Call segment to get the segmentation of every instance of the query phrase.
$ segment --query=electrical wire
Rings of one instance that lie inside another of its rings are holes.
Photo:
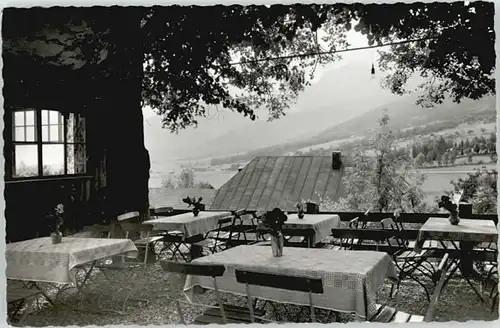
[[[340,53],[345,52],[363,50],[384,47],[389,46],[410,43],[434,39],[437,37],[428,37],[424,38],[399,41],[376,45],[345,49],[324,51],[307,53],[273,57],[269,57],[251,60],[235,62],[230,63],[231,66],[238,65],[268,61],[284,59],[288,59],[308,57],[317,56],[328,54]]]

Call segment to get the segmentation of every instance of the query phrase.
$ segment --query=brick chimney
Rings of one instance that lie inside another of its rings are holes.
[[[342,165],[341,156],[341,152],[337,151],[333,152],[332,153],[332,169],[335,170],[340,170]]]

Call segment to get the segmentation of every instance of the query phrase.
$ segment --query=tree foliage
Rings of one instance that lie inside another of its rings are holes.
[[[422,4],[412,4],[404,16],[394,7],[387,7],[383,21],[377,22],[377,16],[370,13],[370,17],[382,31],[383,40],[422,38],[427,39],[416,43],[410,43],[391,46],[389,51],[380,52],[379,63],[382,69],[390,71],[384,84],[394,93],[401,94],[409,91],[405,86],[411,75],[417,73],[426,79],[417,88],[424,92],[417,101],[422,105],[428,107],[441,102],[448,96],[458,103],[464,98],[477,99],[485,95],[495,93],[495,80],[493,76],[495,67],[495,58],[494,5],[490,2],[462,2]]]
[[[371,140],[371,150],[374,156],[369,156],[366,149],[359,148],[351,155],[353,166],[346,168],[342,179],[343,187],[349,192],[336,202],[323,198],[321,206],[324,210],[349,211],[364,211],[369,210],[380,212],[387,212],[397,210],[405,212],[420,212],[431,211],[424,201],[422,186],[426,178],[424,174],[414,173],[412,160],[406,153],[400,154],[394,152],[395,144],[395,138],[388,125],[389,117],[385,112],[379,120],[379,131]]]
[[[207,106],[220,106],[237,111],[255,120],[257,109],[266,108],[270,119],[279,118],[309,82],[311,77],[307,74],[318,64],[324,64],[335,60],[336,55],[311,56],[296,60],[290,58],[256,61],[262,59],[300,53],[308,53],[335,49],[345,43],[343,29],[333,24],[335,18],[334,13],[342,9],[327,11],[321,6],[246,6],[180,7],[154,8],[151,17],[146,24],[151,41],[145,50],[146,61],[143,94],[144,103],[157,110],[164,118],[164,123],[173,130],[197,123],[196,117],[206,115]],[[328,35],[319,41],[317,31],[324,23],[328,24]],[[320,41],[326,43],[327,49],[321,48]],[[211,17],[208,25],[205,17]],[[234,65],[235,60],[241,64]]]
[[[448,192],[450,195],[463,190],[462,201],[471,203],[473,208],[473,213],[480,214],[497,214],[497,196],[498,198],[497,186],[498,172],[495,170],[489,170],[485,167],[480,169],[476,169],[474,173],[469,173],[466,178],[460,178],[451,182],[454,187],[453,191]]]
[[[423,86],[430,102],[440,102],[448,91],[456,102],[465,97],[475,99],[494,91],[493,69],[495,59],[493,21],[493,3],[475,2],[438,3],[427,3],[366,5],[362,4],[242,6],[183,7],[179,6],[142,8],[138,7],[48,8],[38,8],[28,24],[16,25],[22,15],[16,15],[21,9],[6,9],[4,16],[4,26],[18,26],[3,32],[7,50],[12,54],[31,53],[44,42],[55,43],[59,49],[51,54],[37,54],[40,61],[70,66],[74,69],[85,67],[100,76],[142,79],[142,102],[163,116],[164,125],[174,132],[197,123],[197,117],[205,115],[209,106],[221,106],[255,119],[260,109],[266,109],[271,120],[282,116],[288,107],[308,84],[317,65],[326,64],[339,58],[335,54],[314,55],[315,53],[333,51],[346,45],[345,31],[352,28],[366,35],[369,44],[382,43],[398,40],[427,38],[423,41],[394,46],[380,57],[380,67],[389,71],[388,86],[394,93],[403,93],[405,84],[412,73],[419,72],[430,79]],[[286,56],[298,54],[314,54],[291,58]]]
[[[195,174],[193,170],[185,168],[174,178],[170,177],[167,179],[162,181],[162,188],[170,189],[185,188],[196,188],[211,189],[215,189],[209,182],[203,181],[197,181],[195,178]]]

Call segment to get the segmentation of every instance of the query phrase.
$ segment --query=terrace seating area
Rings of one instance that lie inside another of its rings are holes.
[[[51,319],[58,324],[96,323],[97,316],[105,316],[112,323],[124,323],[131,313],[153,311],[160,303],[168,315],[167,319],[160,315],[145,322],[159,324],[204,324],[290,322],[337,322],[360,321],[383,322],[417,322],[443,320],[435,315],[444,311],[451,302],[442,295],[457,288],[469,298],[484,320],[498,317],[497,217],[481,215],[462,220],[461,231],[456,235],[444,214],[402,214],[397,217],[390,213],[307,213],[299,219],[297,213],[287,213],[288,218],[281,228],[284,238],[283,257],[274,257],[272,236],[259,230],[259,224],[271,213],[264,211],[202,211],[195,217],[191,211],[163,207],[151,210],[151,220],[141,222],[137,212],[122,214],[114,224],[88,226],[82,233],[64,237],[64,243],[51,246],[48,237],[7,244],[7,275],[9,282],[8,296],[10,321],[15,325],[34,324]],[[48,272],[37,266],[32,274],[24,273],[22,264],[51,259],[65,252],[74,262],[61,265]],[[432,227],[441,224],[449,229],[447,237],[432,235]],[[411,306],[415,294],[421,298],[421,307]],[[28,253],[37,259],[20,259],[31,249],[37,249]],[[478,226],[481,234],[472,230]]]

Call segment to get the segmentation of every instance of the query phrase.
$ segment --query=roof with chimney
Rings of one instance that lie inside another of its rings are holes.
[[[220,188],[217,192],[210,208],[212,210],[271,210],[276,207],[286,211],[295,211],[297,201],[312,201],[319,204],[321,198],[327,197],[334,201],[343,196],[343,189],[341,181],[343,170],[340,160],[340,153],[335,153],[331,156],[265,156],[255,158]]]

